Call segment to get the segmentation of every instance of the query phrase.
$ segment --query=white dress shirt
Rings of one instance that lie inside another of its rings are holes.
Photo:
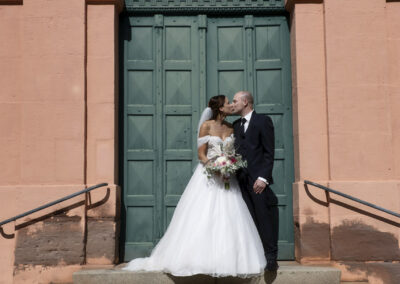
[[[246,121],[244,125],[244,132],[246,132],[249,125],[249,122],[251,118],[252,114],[254,111],[253,109],[252,111],[247,114],[247,115],[243,117],[244,119],[245,117]]]
[[[243,117],[244,119],[245,117],[246,121],[244,125],[244,132],[246,132],[248,128],[250,120],[251,120],[251,117],[254,111],[253,109],[252,111],[248,113],[248,114]],[[262,181],[268,185],[269,184],[266,179],[262,178],[263,177],[258,177],[258,179]]]

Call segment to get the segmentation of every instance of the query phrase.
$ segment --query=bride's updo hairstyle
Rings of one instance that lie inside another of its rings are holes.
[[[218,96],[214,96],[209,100],[208,107],[210,107],[212,111],[212,116],[210,119],[214,121],[221,112],[219,109],[224,106],[225,102],[225,95],[216,95]]]

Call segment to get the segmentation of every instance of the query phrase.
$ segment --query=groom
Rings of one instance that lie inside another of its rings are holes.
[[[232,105],[234,113],[242,117],[233,123],[235,139],[235,146],[238,153],[242,155],[243,159],[247,160],[248,166],[237,174],[243,197],[256,225],[262,241],[267,262],[266,270],[275,272],[278,268],[277,260],[278,244],[278,226],[279,224],[278,201],[276,196],[269,186],[273,183],[272,173],[274,158],[274,129],[272,121],[269,116],[258,114],[253,110],[253,98],[250,92],[244,91],[239,91],[234,96]]]

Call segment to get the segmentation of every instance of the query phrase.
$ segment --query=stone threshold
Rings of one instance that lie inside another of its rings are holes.
[[[216,278],[205,275],[196,275],[188,277],[177,277],[169,274],[158,272],[132,272],[121,270],[124,264],[116,266],[112,269],[96,269],[82,270],[74,273],[73,278],[74,284],[125,284],[131,283],[140,284],[150,284],[154,283],[161,284],[242,284],[267,284],[271,283],[278,284],[341,284],[340,279],[341,273],[339,269],[327,266],[312,266],[300,265],[299,263],[291,261],[279,261],[280,267],[276,273],[266,272],[263,275],[251,278],[226,277]]]

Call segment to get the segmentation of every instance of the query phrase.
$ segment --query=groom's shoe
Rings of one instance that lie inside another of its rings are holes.
[[[266,271],[275,272],[278,270],[279,266],[276,259],[272,260],[267,260],[267,265],[265,269]]]

